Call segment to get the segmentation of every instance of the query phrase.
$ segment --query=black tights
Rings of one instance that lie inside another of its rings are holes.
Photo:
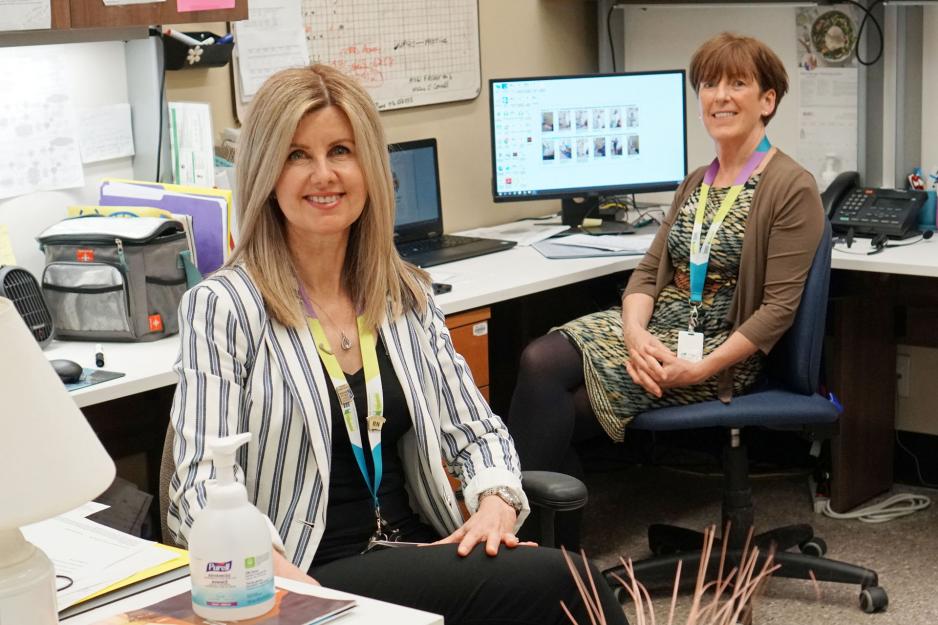
[[[522,354],[518,377],[511,403],[507,426],[513,438],[523,469],[557,471],[580,478],[584,477],[582,466],[573,447],[575,443],[604,434],[591,407],[584,384],[582,357],[578,349],[561,332],[552,332],[535,340],[527,346]],[[558,542],[572,549],[579,549],[579,530],[580,512],[559,515],[557,525]]]

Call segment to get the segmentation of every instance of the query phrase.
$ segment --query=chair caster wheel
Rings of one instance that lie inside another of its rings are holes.
[[[876,586],[871,586],[862,590],[859,596],[859,604],[861,609],[866,613],[870,614],[883,611],[888,605],[888,597],[886,592],[882,587]]]
[[[828,548],[826,543],[821,537],[814,537],[798,545],[802,554],[817,557],[823,557],[827,552]]]

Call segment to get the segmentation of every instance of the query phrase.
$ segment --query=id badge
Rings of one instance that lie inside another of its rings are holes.
[[[699,332],[679,331],[677,353],[678,358],[691,362],[700,362],[703,358],[704,336]]]

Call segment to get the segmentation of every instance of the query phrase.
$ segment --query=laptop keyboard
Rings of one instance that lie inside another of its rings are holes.
[[[474,241],[477,239],[453,235],[443,235],[443,236],[400,244],[398,246],[401,251],[411,254],[431,251],[464,245]]]

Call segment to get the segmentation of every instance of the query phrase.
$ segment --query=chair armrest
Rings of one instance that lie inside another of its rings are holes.
[[[558,512],[575,510],[583,507],[587,503],[588,493],[586,485],[577,478],[560,473],[545,471],[522,471],[522,486],[532,507],[539,507]]]

